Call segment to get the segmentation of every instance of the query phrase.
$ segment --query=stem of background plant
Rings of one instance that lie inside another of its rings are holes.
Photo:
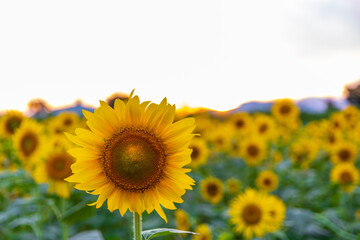
[[[62,240],[67,240],[69,236],[69,227],[67,223],[65,223],[62,219],[60,225],[61,223],[62,236]],[[60,197],[60,205],[61,215],[64,216],[66,209],[66,205],[67,203],[65,198]]]
[[[142,216],[140,215],[136,212],[134,212],[133,214],[133,218],[134,222],[133,220],[134,236],[134,240],[141,240],[142,238],[141,231],[142,233]]]

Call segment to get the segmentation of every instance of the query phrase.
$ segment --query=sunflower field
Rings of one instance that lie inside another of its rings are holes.
[[[128,99],[117,99],[110,106],[101,100],[99,108],[79,114],[65,111],[40,118],[26,116],[21,111],[9,110],[0,117],[0,239],[9,240],[58,240],[99,240],[134,239],[133,226],[139,223],[143,234],[135,239],[155,239],[228,240],[245,239],[302,240],[328,239],[360,240],[360,191],[359,182],[360,110],[352,104],[342,110],[331,109],[321,115],[303,114],[291,99],[276,99],[269,112],[236,112],[192,111],[178,110],[165,99],[159,104],[141,101],[132,92]]]

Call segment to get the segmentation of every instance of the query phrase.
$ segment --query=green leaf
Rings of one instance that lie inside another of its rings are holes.
[[[199,234],[192,232],[188,231],[184,231],[176,229],[164,228],[158,228],[156,229],[152,229],[144,231],[142,231],[142,236],[146,239],[144,240],[149,240],[156,237],[169,235],[174,234],[188,234],[199,235]]]

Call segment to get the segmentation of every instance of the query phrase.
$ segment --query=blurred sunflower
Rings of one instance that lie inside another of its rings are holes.
[[[310,164],[310,163],[314,161],[318,153],[320,148],[320,144],[314,139],[303,138],[299,138],[294,142],[290,145],[290,154],[292,162],[297,166],[299,166],[304,169],[308,168]]]
[[[340,131],[330,130],[326,125],[324,132],[323,131],[322,142],[323,147],[327,152],[332,151],[332,150],[337,144],[343,140],[343,133]]]
[[[271,140],[275,139],[276,135],[276,126],[273,118],[268,115],[261,113],[259,113],[255,115],[254,122],[253,121],[254,126],[255,134],[259,135],[258,136],[267,140]]]
[[[359,183],[359,172],[357,168],[351,163],[343,163],[335,165],[331,171],[330,176],[331,181],[340,185],[343,190],[347,192],[352,192],[354,189]]]
[[[190,230],[191,224],[190,226],[189,218],[188,214],[183,210],[181,209],[177,209],[174,214],[175,214],[176,225],[177,229],[181,230],[186,231]]]
[[[64,132],[72,132],[72,134],[76,127],[79,127],[80,120],[78,115],[76,113],[70,112],[61,112],[56,118],[57,123],[55,125],[59,128],[56,130],[60,131],[61,135]]]
[[[229,118],[229,125],[232,127],[236,134],[243,135],[244,135],[250,132],[252,125],[252,117],[249,113],[243,112],[239,112],[241,113],[236,113],[231,115]]]
[[[232,130],[228,124],[221,123],[221,124],[211,132],[209,134],[209,139],[215,152],[228,152],[232,150],[232,138],[233,134]]]
[[[251,239],[254,235],[257,237],[261,237],[268,232],[271,221],[271,217],[269,211],[269,200],[266,194],[262,192],[258,192],[252,189],[247,189],[244,193],[239,195],[231,202],[230,207],[230,222],[235,225],[235,231],[240,232],[247,239]]]
[[[261,163],[261,161],[265,158],[266,154],[266,144],[264,140],[258,137],[250,137],[243,140],[238,148],[239,150],[239,156],[243,158],[247,165],[251,166],[255,166]]]
[[[279,122],[293,122],[297,120],[299,116],[299,110],[292,100],[288,99],[281,99],[276,101],[272,107],[271,112],[275,119]]]
[[[209,177],[201,181],[200,186],[201,190],[201,194],[204,199],[215,205],[221,201],[223,197],[223,184],[220,179],[215,178],[211,177]]]
[[[72,185],[65,181],[64,179],[68,177],[72,174],[70,166],[74,163],[75,159],[68,153],[62,148],[58,147],[49,152],[45,158],[45,160],[37,163],[35,169],[33,173],[34,180],[38,183],[49,183],[49,192],[51,193],[55,192],[59,196],[65,198],[69,198],[72,189]]]
[[[269,195],[268,198],[270,218],[271,218],[271,224],[269,224],[269,231],[272,232],[279,230],[281,227],[283,222],[284,222],[286,211],[286,207],[284,203],[281,199],[274,195]]]
[[[346,119],[342,112],[336,112],[332,113],[329,119],[329,128],[333,130],[340,131],[344,131],[346,128]]]
[[[272,156],[271,159],[273,164],[277,164],[281,162],[282,162],[283,158],[282,152],[278,150],[276,150],[272,152]]]
[[[342,112],[346,120],[346,124],[348,128],[352,129],[358,122],[360,117],[360,113],[359,109],[355,106],[354,105],[350,105],[346,107]]]
[[[256,186],[260,189],[269,192],[273,191],[277,189],[279,180],[277,175],[272,171],[268,170],[260,172],[255,181],[256,182]]]
[[[13,141],[14,147],[17,153],[20,160],[25,168],[29,170],[33,167],[33,164],[39,161],[43,153],[47,148],[47,143],[46,138],[44,134],[43,126],[34,120],[30,119],[25,119],[21,125],[13,136]]]
[[[197,137],[196,137],[194,138],[193,138],[189,146],[192,150],[191,157],[192,160],[190,166],[191,167],[195,169],[201,166],[206,164],[210,151],[205,140],[201,138]]]
[[[357,145],[349,141],[344,140],[335,145],[332,150],[330,154],[331,161],[335,164],[342,163],[353,163],[356,161],[358,154],[358,150]]]
[[[212,240],[212,235],[210,227],[206,224],[200,224],[195,228],[195,232],[199,234],[200,235],[194,235],[192,236],[192,240]]]
[[[229,193],[229,194],[234,195],[235,195],[239,193],[241,189],[241,185],[240,181],[235,178],[231,178],[226,181],[226,187]]]
[[[6,137],[10,137],[13,136],[16,131],[21,125],[21,124],[26,117],[20,112],[19,111],[11,110],[5,114],[1,116],[0,121],[1,128],[0,129],[0,134]]]
[[[128,209],[141,215],[146,210],[149,214],[154,210],[166,221],[166,216],[161,206],[170,209],[176,209],[174,202],[179,203],[183,202],[181,196],[185,194],[186,189],[191,190],[194,180],[187,175],[190,170],[182,167],[191,162],[191,151],[188,147],[193,137],[192,131],[195,127],[194,118],[187,118],[174,123],[175,105],[168,104],[166,98],[159,104],[147,102],[140,103],[138,96],[133,96],[133,91],[126,103],[119,99],[115,100],[114,109],[102,101],[94,113],[83,111],[84,115],[87,119],[87,125],[92,130],[76,129],[76,135],[66,134],[70,140],[81,147],[69,150],[69,153],[77,159],[71,167],[73,174],[65,180],[76,184],[75,188],[89,192],[94,195],[100,195],[95,203],[98,209],[107,198],[108,209],[112,211],[119,209],[120,214],[124,215]]]

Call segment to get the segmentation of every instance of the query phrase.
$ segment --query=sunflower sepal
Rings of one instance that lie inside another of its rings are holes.
[[[171,235],[172,234],[186,234],[199,235],[199,234],[194,232],[168,228],[155,228],[157,229],[153,229],[142,231],[142,236],[145,240],[149,240],[155,238],[155,237]]]

